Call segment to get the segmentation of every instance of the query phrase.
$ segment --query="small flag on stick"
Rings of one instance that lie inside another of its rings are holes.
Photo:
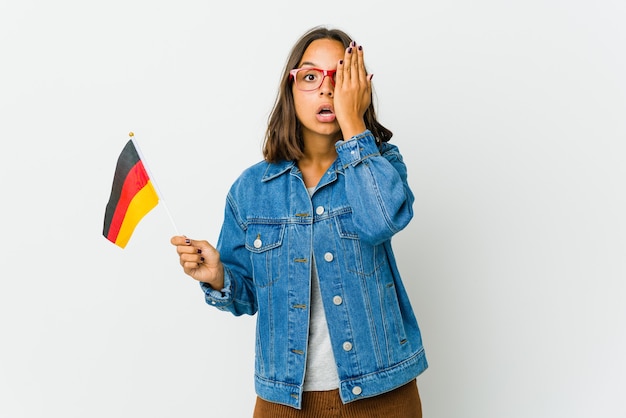
[[[159,203],[159,197],[156,186],[150,178],[147,168],[142,160],[140,153],[133,139],[134,135],[131,131],[129,139],[119,156],[114,176],[110,197],[106,208],[103,231],[104,238],[124,249],[140,220]]]

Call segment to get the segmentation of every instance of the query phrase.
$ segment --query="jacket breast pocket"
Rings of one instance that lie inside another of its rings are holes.
[[[285,224],[280,224],[253,223],[248,226],[245,245],[250,254],[254,281],[256,286],[261,287],[267,287],[279,280],[284,273],[281,267],[281,257],[283,249],[283,242],[285,231]]]
[[[351,272],[360,275],[369,276],[386,263],[385,253],[382,245],[378,245],[374,246],[361,241],[353,222],[351,213],[343,213],[335,218],[344,253],[344,257],[347,269]]]

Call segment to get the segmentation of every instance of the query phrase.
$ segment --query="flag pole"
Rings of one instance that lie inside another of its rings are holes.
[[[175,231],[176,235],[180,235],[180,234],[166,203],[153,175],[150,170],[147,163],[145,158],[136,140],[133,132],[129,132],[129,136],[134,145],[146,171],[153,185],[161,203],[162,203],[165,210]]]

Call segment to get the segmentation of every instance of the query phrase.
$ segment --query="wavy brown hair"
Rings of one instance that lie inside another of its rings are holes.
[[[282,75],[278,93],[268,121],[268,125],[263,146],[263,156],[267,162],[277,162],[283,160],[299,160],[303,155],[304,145],[301,132],[301,126],[296,116],[292,87],[292,82],[289,76],[289,71],[297,68],[307,48],[313,41],[321,39],[329,39],[341,42],[346,49],[352,41],[352,37],[340,30],[319,26],[311,29],[300,38],[293,47],[287,61]],[[392,132],[377,121],[374,105],[372,100],[364,115],[365,127],[372,132],[378,143],[389,141],[392,136]]]

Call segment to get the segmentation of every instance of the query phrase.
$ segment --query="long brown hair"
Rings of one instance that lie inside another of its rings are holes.
[[[293,47],[285,66],[281,80],[276,100],[268,121],[268,125],[263,146],[263,156],[267,162],[277,162],[283,160],[299,160],[303,155],[304,146],[301,131],[301,127],[296,115],[291,81],[289,75],[289,70],[297,68],[307,48],[313,41],[321,39],[329,39],[341,42],[346,49],[352,41],[351,37],[341,30],[319,26],[311,29],[302,36]],[[373,100],[364,115],[365,127],[372,132],[378,143],[389,141],[393,133],[377,121],[374,107]]]

